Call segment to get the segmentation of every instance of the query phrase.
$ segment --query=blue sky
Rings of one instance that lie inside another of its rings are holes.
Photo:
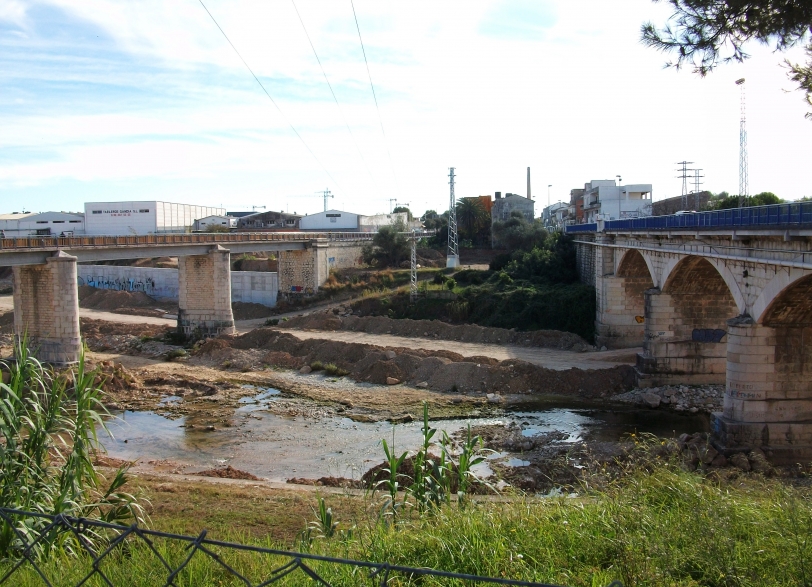
[[[783,57],[762,46],[751,46],[752,60],[722,67],[706,79],[662,69],[665,57],[639,44],[639,26],[645,21],[665,22],[667,6],[645,0],[568,2],[552,0],[387,3],[359,0],[355,2],[386,135],[384,140],[367,77],[349,0],[296,1],[297,6],[341,105],[334,102],[290,0],[203,0],[278,104],[285,117],[275,109],[196,0],[123,2],[103,0],[3,1],[0,12],[0,211],[79,210],[87,200],[158,199],[248,209],[252,206],[311,213],[322,208],[317,190],[332,189],[335,207],[366,213],[387,211],[392,197],[419,211],[447,207],[447,167],[457,167],[459,196],[491,194],[495,191],[525,193],[525,167],[532,167],[534,198],[546,204],[549,183],[552,201],[568,198],[569,191],[592,179],[622,177],[625,183],[653,183],[655,200],[681,193],[675,162],[688,158],[702,168],[708,190],[738,190],[738,77],[747,77],[751,192],[769,190],[789,199],[812,194],[805,172],[812,147],[812,123],[804,119],[803,95],[793,89],[780,66]],[[295,126],[316,159],[289,128]]]

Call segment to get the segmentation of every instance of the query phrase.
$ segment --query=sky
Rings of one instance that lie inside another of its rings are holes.
[[[759,44],[746,46],[752,57],[742,64],[726,64],[703,80],[687,70],[664,69],[667,57],[639,43],[642,22],[664,23],[670,14],[667,4],[641,0],[493,0],[388,2],[353,0],[376,97],[372,92],[350,0],[146,0],[127,2],[116,0],[4,0],[0,5],[0,211],[82,210],[84,201],[159,200],[219,206],[232,210],[268,209],[311,214],[323,208],[322,190],[331,189],[330,207],[365,214],[388,212],[395,201],[417,212],[448,209],[448,167],[456,167],[456,197],[512,192],[526,195],[526,168],[530,166],[537,215],[548,201],[568,200],[570,191],[593,179],[622,178],[623,183],[652,183],[654,201],[682,194],[676,161],[688,160],[702,170],[703,190],[738,192],[739,90],[734,80],[746,77],[750,193],[770,191],[787,200],[812,195],[808,172],[812,141],[812,122],[803,118],[808,108],[781,66],[785,58],[804,59],[799,48],[780,55]],[[217,27],[218,23],[267,91],[267,95]]]

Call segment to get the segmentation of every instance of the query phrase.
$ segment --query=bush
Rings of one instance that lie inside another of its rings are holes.
[[[0,503],[0,507],[52,514],[65,514],[117,523],[142,519],[144,513],[133,496],[119,491],[127,480],[125,467],[119,468],[109,485],[93,465],[94,453],[101,449],[97,437],[97,427],[107,431],[102,416],[108,414],[100,400],[102,391],[96,386],[101,374],[96,370],[87,370],[83,352],[77,365],[59,375],[44,367],[27,352],[28,340],[24,338],[15,345],[15,362],[1,365],[10,375],[8,384],[0,383]],[[14,556],[19,544],[15,532],[28,536],[38,536],[45,526],[44,521],[36,518],[18,518],[12,515],[10,521],[0,520],[0,558]],[[32,553],[35,557],[48,555],[57,548],[74,555],[81,550],[72,533],[58,534],[49,532],[42,535]],[[82,539],[95,546],[102,540],[92,532],[84,532]]]
[[[454,278],[449,278],[446,283],[446,286],[449,291],[453,291],[456,286],[456,282]]]
[[[323,366],[324,371],[329,374],[336,376],[344,376],[350,373],[344,369],[343,369],[332,363],[328,363]]]
[[[316,360],[318,361],[315,361],[311,362],[310,366],[313,371],[320,371],[325,369],[325,368],[324,364],[320,361]]]
[[[267,326],[275,326],[279,324],[279,319],[277,318],[269,318],[265,321],[264,325]]]
[[[454,277],[459,285],[482,285],[492,275],[492,271],[485,271],[468,269],[457,272]]]

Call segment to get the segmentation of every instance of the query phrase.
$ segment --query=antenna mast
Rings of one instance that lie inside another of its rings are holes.
[[[749,195],[749,180],[747,144],[746,118],[745,99],[745,78],[740,78],[735,82],[740,88],[740,143],[739,166],[739,208],[743,207],[745,200]]]
[[[456,205],[455,198],[455,168],[451,167],[449,170],[450,199],[448,225],[448,240],[447,267],[452,268],[456,268],[459,264],[458,238],[457,231]]]
[[[328,209],[328,199],[330,198],[334,198],[334,197],[333,193],[332,195],[329,189],[325,189],[322,193],[323,194],[324,202],[324,211],[326,212]]]

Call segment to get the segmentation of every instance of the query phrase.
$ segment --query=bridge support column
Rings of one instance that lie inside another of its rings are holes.
[[[324,251],[328,246],[328,242],[314,241],[304,250],[279,251],[278,260],[278,270],[280,295],[285,299],[314,295],[329,276],[329,267]]]
[[[696,314],[701,318],[705,313],[712,314],[715,310],[714,301],[710,300],[694,304],[682,294],[666,294],[655,288],[645,291],[645,338],[642,352],[637,358],[638,384],[648,386],[655,386],[675,383],[693,385],[722,384],[725,377],[725,344],[721,342],[727,332],[721,329],[696,329],[692,327],[697,318],[689,314]]]
[[[207,254],[179,257],[179,297],[178,332],[188,339],[202,338],[235,333],[231,299],[230,252],[219,246]]]
[[[812,327],[769,327],[755,323],[747,316],[728,321],[727,368],[727,381],[723,412],[713,416],[714,443],[729,453],[760,448],[766,452],[774,464],[808,462],[812,456]]]
[[[628,348],[643,346],[645,335],[645,308],[643,291],[651,287],[651,279],[647,277],[619,277],[611,275],[598,277],[596,285],[597,295],[596,338],[596,346],[600,347],[605,346],[610,349]]]
[[[81,349],[77,276],[77,258],[58,250],[44,265],[34,265],[14,266],[13,271],[14,325],[15,335],[19,338],[28,335],[30,349],[40,361],[59,365],[75,363],[79,360]]]

